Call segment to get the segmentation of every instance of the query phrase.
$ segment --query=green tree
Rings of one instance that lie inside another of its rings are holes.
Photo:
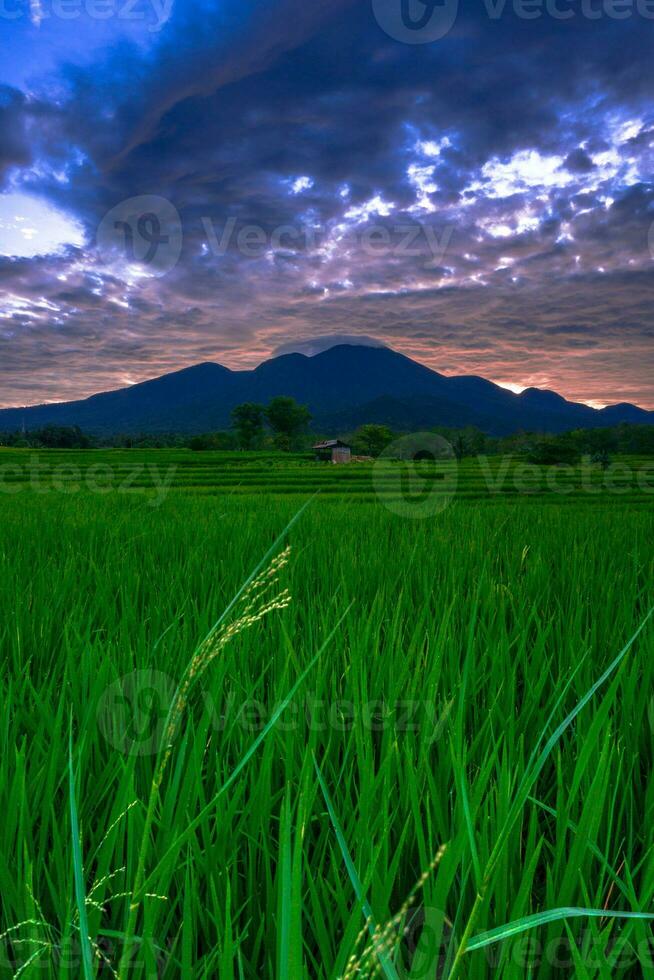
[[[272,399],[265,411],[265,416],[275,436],[275,443],[278,448],[287,450],[293,447],[297,440],[306,430],[311,419],[311,414],[306,406],[298,404],[294,398],[286,396],[279,396]]]
[[[260,404],[248,402],[237,406],[232,410],[231,417],[239,447],[246,450],[256,449],[261,444],[263,437],[264,407]]]
[[[35,448],[74,449],[80,449],[91,448],[93,444],[91,438],[77,426],[61,426],[50,424],[40,429],[32,430],[26,433],[24,437],[29,445]]]
[[[387,446],[392,442],[395,437],[392,431],[388,426],[377,424],[364,424],[357,429],[353,437],[353,447],[358,454],[376,457],[380,455]]]
[[[573,464],[578,462],[580,454],[573,440],[568,435],[564,434],[559,436],[538,436],[532,443],[527,452],[527,458],[530,463],[541,465],[550,465]]]

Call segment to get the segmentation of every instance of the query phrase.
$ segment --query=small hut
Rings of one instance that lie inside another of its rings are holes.
[[[338,439],[322,441],[313,446],[313,450],[317,460],[338,464],[349,463],[351,460],[351,447],[347,444]]]

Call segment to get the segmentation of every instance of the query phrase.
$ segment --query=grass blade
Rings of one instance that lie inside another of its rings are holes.
[[[485,869],[483,886],[478,892],[457,951],[450,976],[450,980],[458,975],[463,956],[469,951],[475,922],[505,844],[518,817],[551,752],[563,734],[586,705],[621,663],[654,614],[653,606],[628,641],[602,674],[577,703],[573,709],[556,728],[533,763],[528,765],[490,855]],[[540,737],[537,744],[541,743],[544,736],[544,731]]]
[[[277,935],[277,976],[297,980],[292,974],[290,966],[291,954],[290,940],[293,894],[292,895],[291,816],[289,793],[287,789],[282,808],[280,827],[278,884]]]
[[[467,947],[467,952],[471,952],[512,937],[531,929],[553,922],[577,917],[596,918],[609,918],[654,920],[654,913],[646,913],[601,909],[594,909],[575,907],[562,907],[541,912],[520,918],[504,925],[479,934],[470,940]]]
[[[654,614],[654,607],[652,607],[628,641],[598,679],[588,690],[550,736],[533,764],[525,773],[517,792],[506,821],[491,856],[486,876],[491,873],[503,845],[532,788],[543,769],[547,760],[555,745],[577,716],[621,663]]]
[[[74,875],[76,899],[79,918],[80,946],[83,972],[85,980],[92,980],[94,975],[93,968],[93,957],[89,937],[83,867],[75,789],[75,780],[73,764],[72,735],[72,717],[69,732],[69,795],[72,842]]]
[[[371,908],[365,896],[359,876],[348,849],[342,829],[334,808],[324,779],[314,755],[314,764],[320,786],[327,808],[328,812],[350,880],[367,923],[371,937],[375,938],[376,922]],[[381,968],[388,980],[399,980],[398,974],[386,951],[377,947],[376,952]]]

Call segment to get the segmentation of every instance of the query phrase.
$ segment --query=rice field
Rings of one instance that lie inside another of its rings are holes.
[[[583,459],[578,465],[536,466],[518,458],[495,456],[413,464],[409,473],[407,464],[383,459],[340,466],[317,464],[311,454],[200,452],[185,450],[91,450],[87,451],[0,449],[0,499],[28,489],[41,494],[89,491],[101,495],[114,491],[151,497],[151,504],[158,505],[170,490],[211,495],[307,496],[315,493],[346,498],[348,502],[370,503],[382,498],[407,497],[425,492],[454,499],[476,501],[501,497],[556,498],[558,503],[584,496],[584,500],[611,497],[630,503],[650,503],[654,498],[654,458],[617,455],[606,469]]]
[[[0,618],[2,718],[0,729],[0,977],[240,978],[633,977],[654,975],[654,785],[652,781],[654,712],[654,558],[654,468],[649,460],[617,459],[612,471],[589,466],[521,471],[518,460],[463,460],[453,472],[428,463],[405,475],[397,464],[318,465],[308,457],[151,451],[37,452],[6,449],[0,452]]]

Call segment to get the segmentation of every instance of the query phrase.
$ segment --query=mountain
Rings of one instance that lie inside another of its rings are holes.
[[[0,430],[33,429],[47,424],[74,425],[94,434],[177,431],[191,434],[228,427],[233,406],[245,401],[266,402],[276,395],[290,395],[311,408],[314,428],[321,431],[344,431],[366,422],[384,423],[399,429],[416,429],[439,425],[455,426],[475,425],[492,435],[508,434],[519,429],[552,432],[612,425],[622,422],[654,424],[654,413],[626,403],[599,410],[567,400],[553,391],[530,388],[517,395],[478,376],[446,377],[388,348],[340,344],[311,357],[294,352],[268,360],[252,371],[233,371],[210,361],[122,389],[101,393],[79,401],[0,410]]]

